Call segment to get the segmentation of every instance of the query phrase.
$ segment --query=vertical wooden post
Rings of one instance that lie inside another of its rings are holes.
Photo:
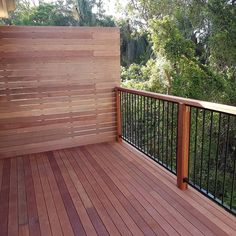
[[[120,92],[117,88],[115,89],[116,95],[116,106],[117,122],[117,140],[118,142],[122,142],[121,135],[122,135],[121,126],[121,109],[120,96]]]
[[[178,129],[177,158],[177,186],[182,190],[186,190],[187,188],[187,183],[183,180],[187,178],[188,178],[188,169],[189,149],[189,139],[190,119],[190,108],[184,104],[179,103],[178,120]]]

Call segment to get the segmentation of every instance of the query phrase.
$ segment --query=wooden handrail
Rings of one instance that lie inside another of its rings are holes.
[[[232,106],[215,103],[203,101],[199,100],[191,99],[180,97],[169,95],[167,95],[156,93],[146,91],[131,89],[120,87],[116,87],[117,90],[130,93],[148,97],[150,97],[167,101],[174,102],[180,104],[184,104],[188,106],[190,106],[207,109],[215,111],[229,114],[236,115],[236,107]]]

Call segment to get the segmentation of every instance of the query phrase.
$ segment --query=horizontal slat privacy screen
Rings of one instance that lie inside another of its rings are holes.
[[[0,158],[76,146],[97,142],[110,141],[115,139],[116,116],[114,87],[120,84],[120,50],[119,29],[115,28],[81,27],[32,27],[0,26]]]

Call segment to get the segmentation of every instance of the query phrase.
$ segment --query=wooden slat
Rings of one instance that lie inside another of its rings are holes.
[[[92,143],[99,140],[113,140],[115,136],[115,98],[114,87],[119,86],[120,77],[119,40],[119,32],[118,28],[74,27],[31,27],[0,26],[0,110],[1,114],[0,121],[0,134],[7,134],[0,137],[0,158],[9,157],[18,153],[18,155],[51,150],[56,147],[55,143],[64,147],[69,147],[80,144],[79,140],[83,140],[81,144]],[[81,128],[77,124],[87,120],[91,122],[91,127]],[[43,129],[54,125],[56,129]]]
[[[62,198],[60,194],[60,192],[56,182],[56,180],[47,157],[46,154],[45,157],[43,159],[44,164],[47,175],[48,181],[49,182],[52,193],[57,210],[58,215],[62,229],[64,235],[69,235],[67,236],[74,235],[73,230],[70,223],[68,216],[66,212]]]
[[[8,234],[8,221],[9,203],[10,184],[10,172],[11,164],[10,160],[4,160],[3,164],[2,181],[0,196],[0,210],[1,208],[0,215],[0,231],[2,236],[7,236]]]
[[[18,210],[17,197],[18,193],[17,188],[17,162],[16,158],[12,159],[11,158],[11,163],[10,182],[10,187],[9,202],[9,206],[8,225],[8,234],[9,236],[18,235]]]
[[[39,222],[40,226],[41,234],[46,236],[50,236],[52,235],[50,225],[44,196],[39,174],[37,164],[35,158],[36,157],[32,155],[30,158],[31,170],[32,168],[33,174],[33,179],[35,190],[36,203],[38,212]]]
[[[3,167],[3,162],[4,161],[0,160],[0,193],[1,191],[2,181]]]
[[[24,159],[25,177],[26,193],[27,203],[27,207],[29,226],[29,231],[30,235],[34,235],[39,236],[41,235],[39,223],[38,214],[36,203],[35,192],[33,181],[32,172],[30,164],[30,161],[28,157],[25,157]]]
[[[68,190],[64,179],[58,165],[52,152],[50,152],[47,154],[52,170],[53,170],[56,181],[59,188],[60,193],[61,193],[64,204],[72,226],[73,230],[76,235],[86,235],[86,234],[80,219],[73,203],[70,195]]]
[[[87,235],[96,235],[96,228],[92,218],[87,210],[86,206],[84,206],[82,200],[80,196],[80,192],[78,191],[79,192],[75,191],[79,188],[76,176],[72,169],[72,168],[69,167],[68,162],[66,162],[66,157],[64,153],[63,152],[59,152],[54,154],[57,155],[57,159],[56,159],[64,179],[65,179],[66,184],[71,196],[74,203],[76,202],[75,206],[78,214],[81,216],[81,222],[84,228]],[[90,203],[90,207],[93,208],[93,207]]]
[[[43,190],[43,194],[44,196],[48,214],[48,216],[51,228],[52,234],[56,236],[57,235],[61,236],[63,235],[60,222],[59,219],[56,209],[55,204],[52,193],[46,174],[46,172],[43,161],[42,156],[42,154],[38,159],[37,157],[37,162],[40,178]]]
[[[18,157],[20,158],[17,158],[17,166],[18,172],[17,170],[18,178],[18,217],[19,231],[19,235],[29,235],[28,215],[27,211],[26,192],[24,172],[24,168],[23,161],[22,157]]]

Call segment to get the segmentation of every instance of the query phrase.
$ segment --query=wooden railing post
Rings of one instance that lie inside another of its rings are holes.
[[[178,129],[177,158],[177,186],[182,190],[188,189],[187,188],[187,184],[185,180],[186,179],[188,178],[188,169],[189,149],[189,139],[190,119],[190,108],[184,104],[183,103],[179,103],[178,120]]]
[[[120,92],[116,87],[115,91],[116,95],[116,106],[117,122],[117,141],[120,142],[122,141],[121,135],[122,137],[121,122],[121,109],[120,96]]]

